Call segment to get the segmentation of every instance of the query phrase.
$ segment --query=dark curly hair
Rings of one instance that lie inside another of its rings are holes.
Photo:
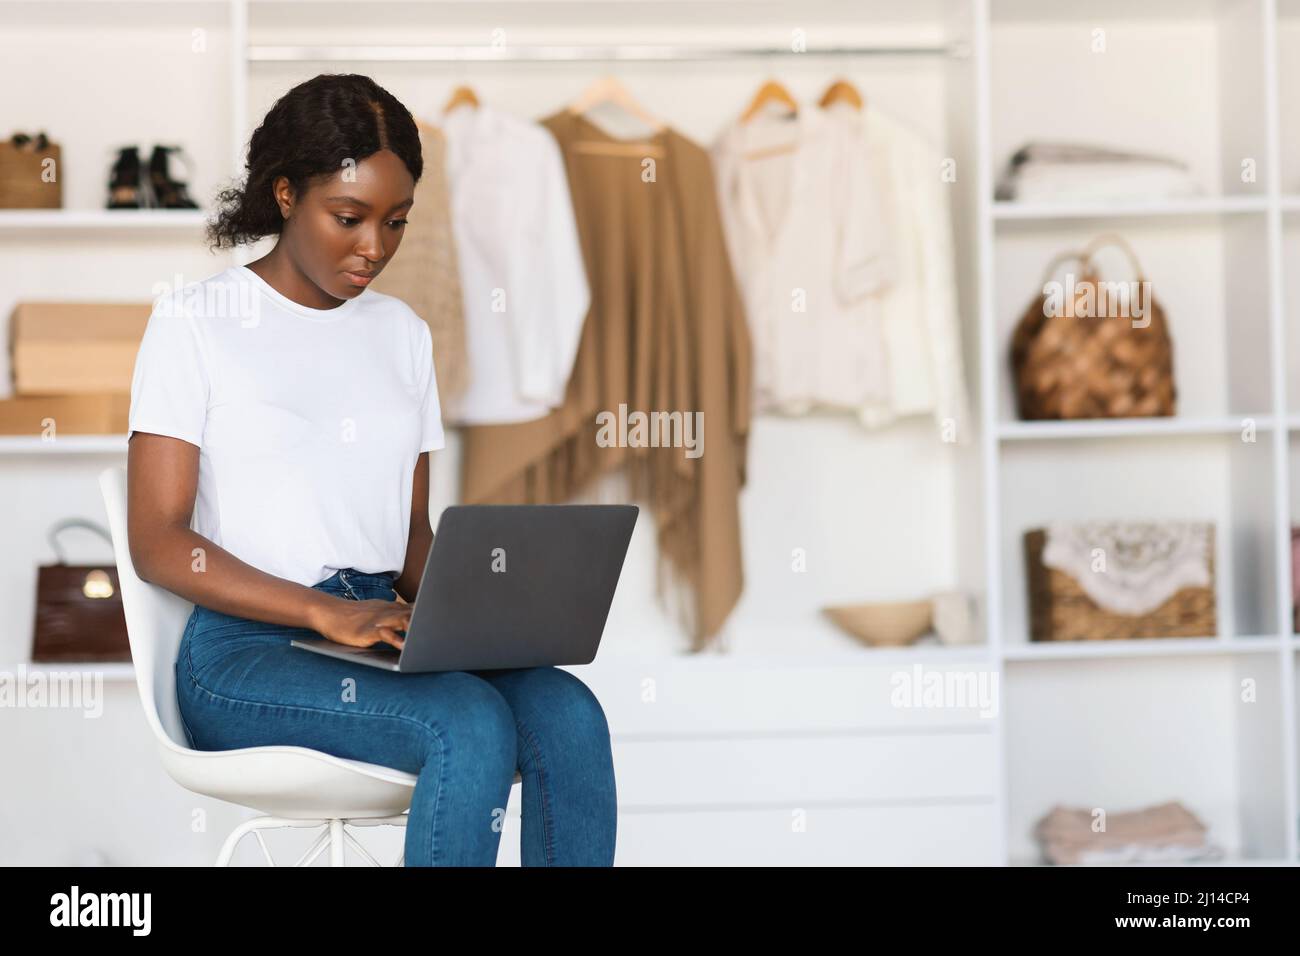
[[[218,212],[205,226],[210,248],[232,247],[281,232],[284,221],[271,189],[274,179],[285,175],[300,196],[313,180],[333,176],[348,158],[358,162],[385,148],[401,158],[417,183],[422,175],[423,163],[418,127],[411,113],[398,99],[367,76],[356,74],[321,74],[292,88],[276,101],[250,139],[246,164],[247,175],[243,186],[224,189],[217,195]]]

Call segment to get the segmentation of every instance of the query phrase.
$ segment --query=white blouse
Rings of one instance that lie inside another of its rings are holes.
[[[888,370],[882,337],[879,292],[891,282],[894,270],[888,229],[875,183],[861,174],[865,163],[859,142],[815,108],[804,108],[793,118],[760,113],[748,122],[735,121],[724,130],[712,149],[725,234],[735,275],[742,292],[754,345],[755,410],[800,414],[818,407],[858,408],[887,401]]]
[[[446,164],[453,230],[461,272],[469,378],[467,388],[447,405],[444,418],[452,424],[504,424],[538,419],[562,404],[591,298],[564,163],[557,143],[545,127],[484,106],[461,105],[445,116],[440,127],[446,136]]]
[[[892,240],[893,256],[896,264],[895,281],[882,291],[880,302],[888,381],[884,401],[865,403],[859,410],[859,419],[868,427],[884,426],[901,417],[930,413],[944,438],[964,445],[970,438],[971,420],[963,368],[960,323],[954,273],[950,197],[956,179],[945,175],[944,158],[921,133],[903,121],[868,104],[861,112],[842,102],[822,112],[860,144],[867,167],[877,179]]]

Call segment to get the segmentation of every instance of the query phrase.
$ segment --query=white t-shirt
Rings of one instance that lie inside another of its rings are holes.
[[[404,301],[369,288],[332,310],[306,307],[286,298],[244,265],[235,267],[157,298],[135,361],[128,429],[176,437],[200,447],[198,488],[191,528],[250,565],[270,574],[311,587],[344,567],[372,573],[403,570],[408,537],[415,466],[419,453],[445,447],[429,328]]]

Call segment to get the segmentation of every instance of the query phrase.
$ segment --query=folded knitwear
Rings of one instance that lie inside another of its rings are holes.
[[[1171,801],[1142,809],[1106,815],[1104,830],[1095,831],[1093,810],[1055,806],[1037,824],[1033,831],[1041,844],[1045,858],[1055,864],[1126,862],[1147,862],[1217,858],[1221,853],[1220,848],[1208,842],[1206,826],[1181,803]]]
[[[1169,157],[1070,143],[1030,143],[1013,154],[996,191],[996,199],[1032,202],[1186,198],[1203,194],[1203,190],[1194,180],[1185,164]]]

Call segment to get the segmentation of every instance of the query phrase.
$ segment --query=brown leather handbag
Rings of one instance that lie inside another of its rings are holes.
[[[31,658],[33,662],[123,662],[131,660],[130,649],[116,565],[68,565],[58,540],[59,533],[71,527],[81,527],[98,533],[112,544],[111,534],[101,526],[83,519],[71,518],[58,523],[49,530],[48,540],[59,561],[55,564],[40,566],[38,576],[35,630]]]
[[[1155,298],[1132,249],[1119,235],[1102,235],[1082,251],[1060,254],[1049,266],[1037,297],[1024,313],[1014,333],[1010,348],[1019,417],[1026,420],[1174,416],[1176,399],[1171,338],[1164,310]],[[1112,244],[1126,251],[1136,281],[1109,282],[1101,278],[1093,260],[1097,250]],[[1049,293],[1049,282],[1061,265],[1073,259],[1083,266],[1077,281],[1072,274]]]

